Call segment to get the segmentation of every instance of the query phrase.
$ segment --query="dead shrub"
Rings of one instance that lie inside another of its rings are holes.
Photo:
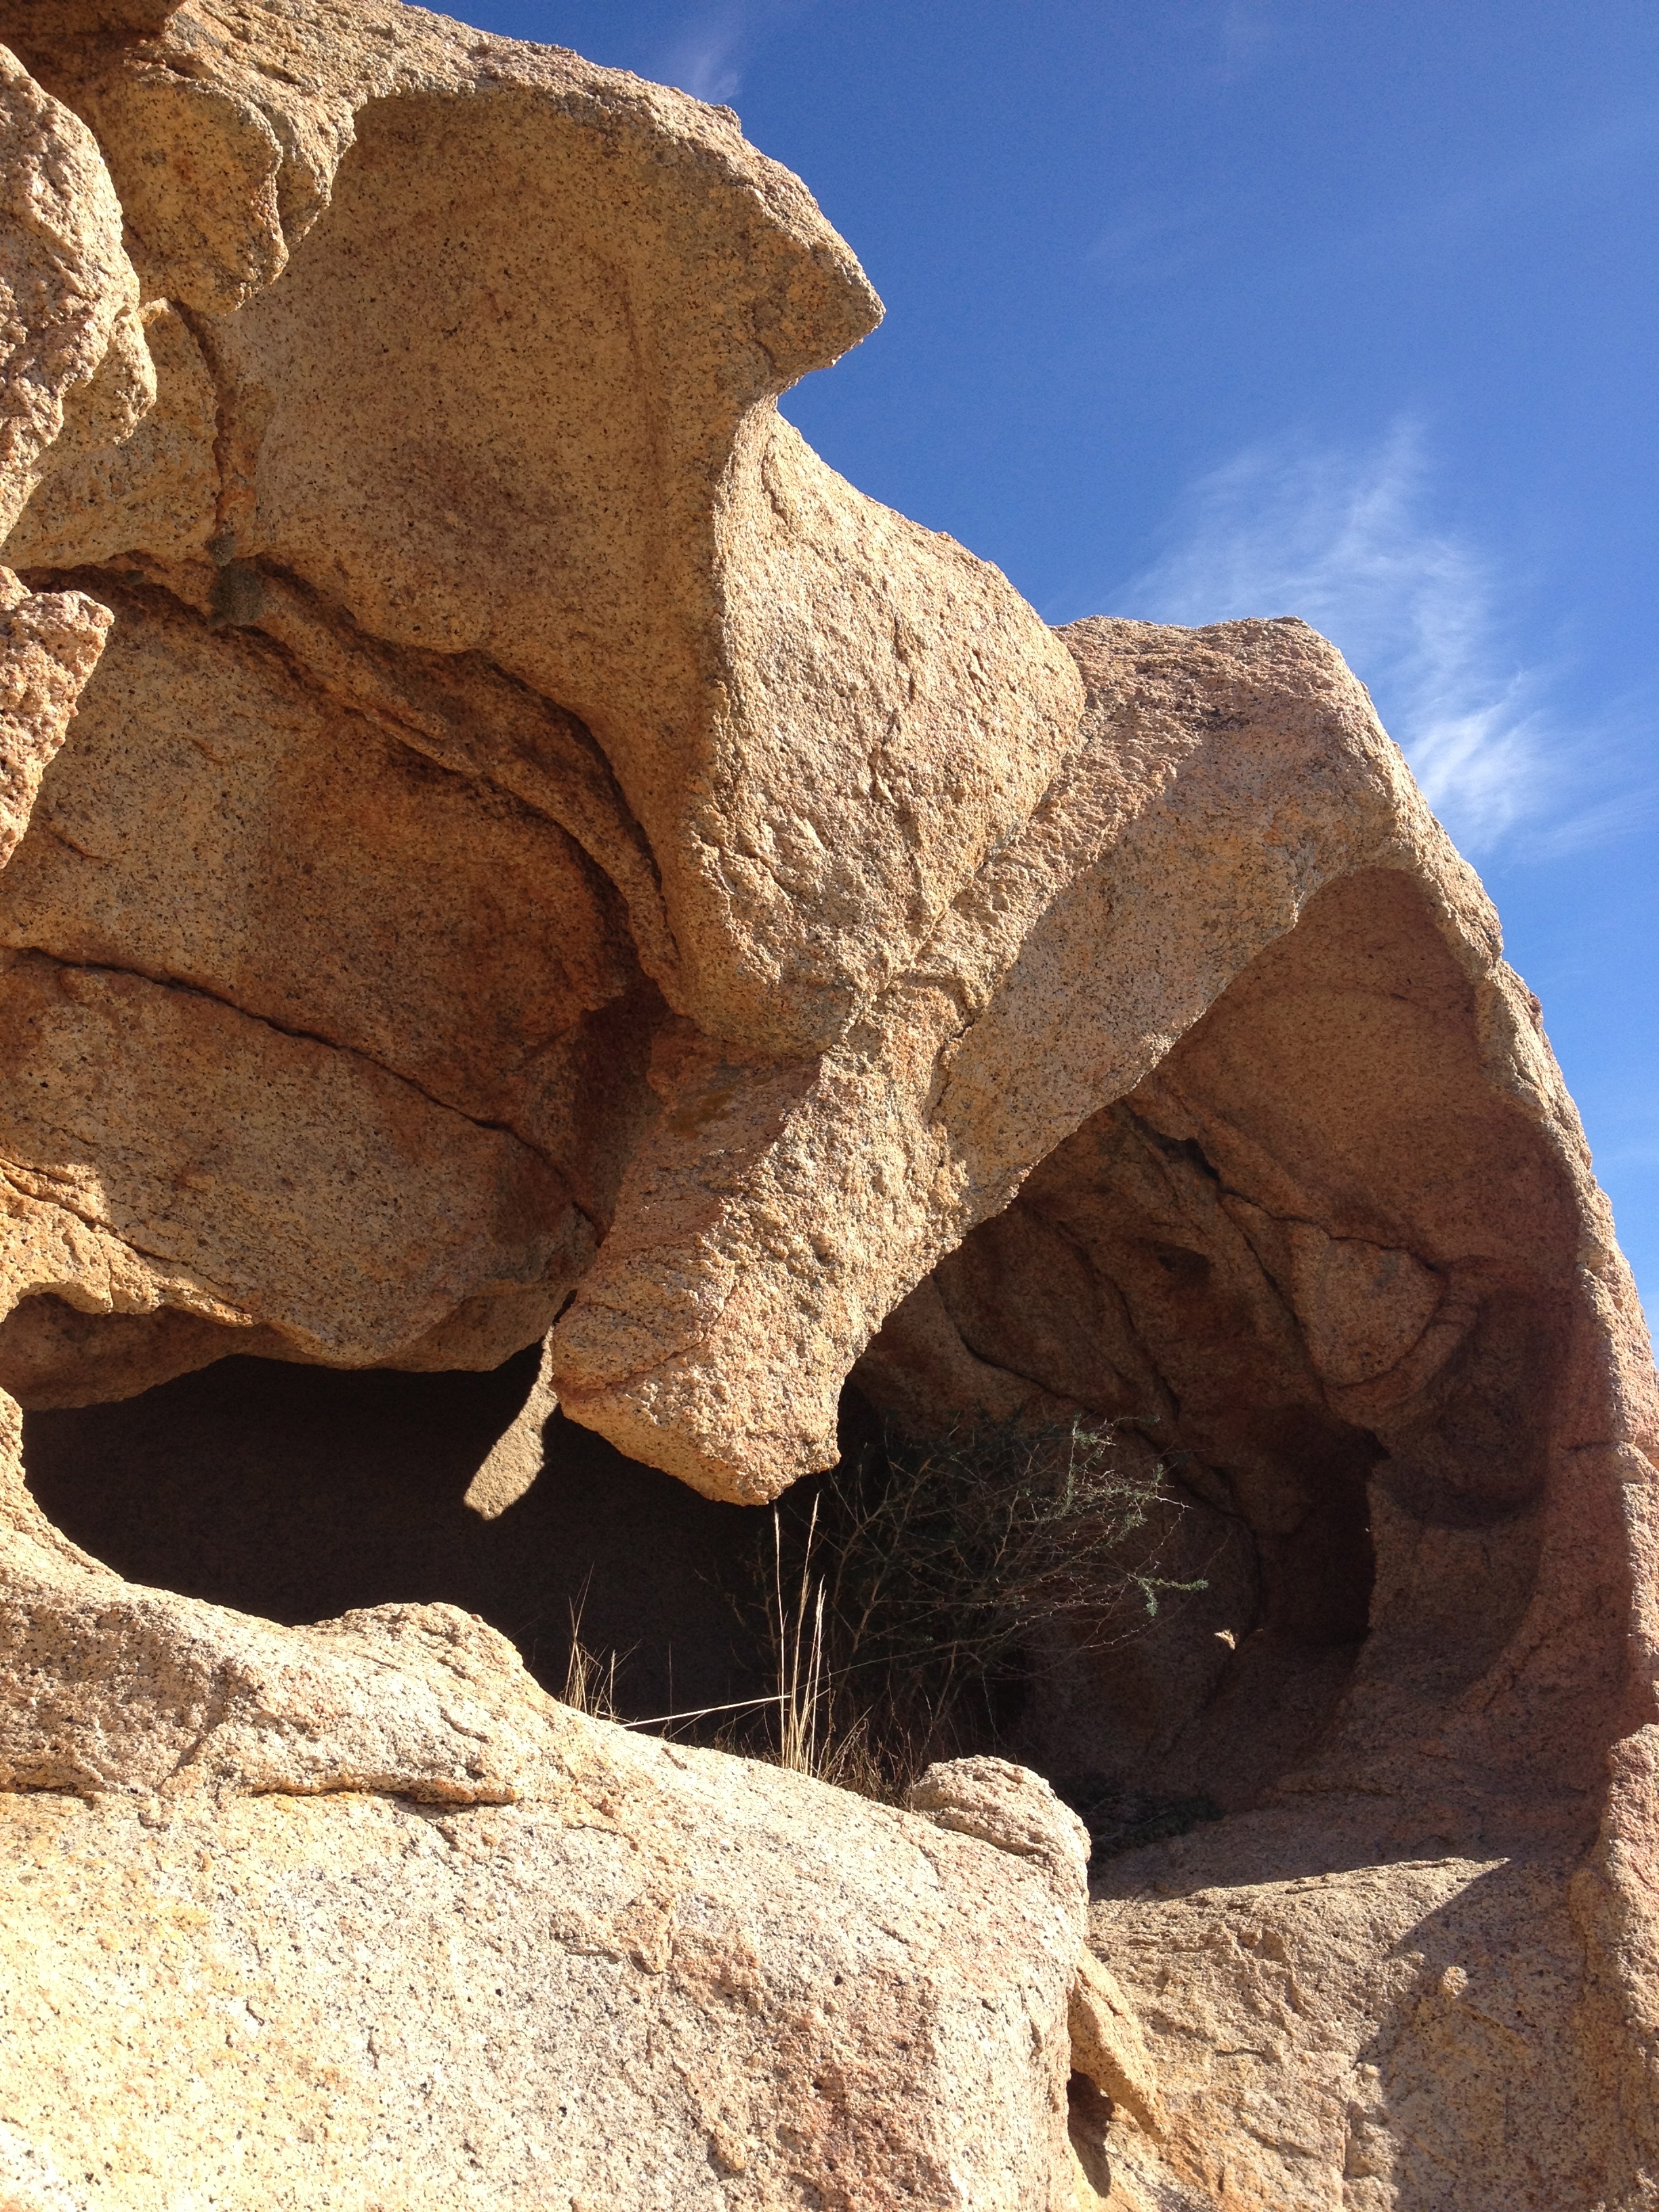
[[[1078,1421],[1046,1426],[977,1424],[923,1443],[888,1437],[786,1497],[775,1510],[739,1607],[764,1607],[777,1692],[726,1723],[721,1742],[884,1799],[896,1799],[929,1759],[992,1747],[1042,1629],[1066,1622],[1074,1650],[1132,1632],[1131,1618],[1152,1619],[1164,1594],[1205,1587],[1158,1574],[1155,1556],[1132,1558],[1132,1542],[1154,1509],[1174,1504],[1165,1462],[1148,1468],[1120,1451],[1116,1425]]]

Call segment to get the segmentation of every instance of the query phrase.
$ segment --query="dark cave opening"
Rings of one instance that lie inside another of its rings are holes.
[[[1480,1678],[1526,1613],[1535,1583],[1560,1297],[1534,1248],[1548,1191],[1518,1177],[1509,1109],[1474,1115],[1465,988],[1405,893],[1389,882],[1341,886],[1245,973],[1138,1089],[1084,1121],[896,1307],[859,1362],[843,1401],[842,1449],[891,1474],[893,1436],[949,1442],[966,1425],[1115,1424],[1131,1462],[1169,1464],[1170,1498],[1146,1519],[1135,1563],[1169,1585],[1154,1615],[1112,1620],[1104,1638],[1066,1620],[1018,1640],[943,1753],[990,1748],[1044,1773],[1088,1818],[1103,1856],[1263,1801],[1382,1734],[1412,1698],[1446,1701]],[[294,1624],[381,1602],[447,1601],[477,1613],[510,1638],[548,1689],[564,1691],[574,1614],[625,1718],[692,1712],[776,1695],[777,1637],[763,1576],[771,1515],[709,1501],[543,1408],[534,1346],[490,1373],[322,1370],[240,1355],[111,1401],[64,1407],[70,1391],[114,1392],[149,1362],[202,1357],[202,1326],[186,1316],[84,1317],[42,1296],[6,1323],[4,1378],[26,1406],[25,1453],[28,1486],[59,1528],[125,1577]],[[508,1437],[529,1442],[535,1479],[490,1521],[466,1497]],[[806,1480],[781,1501],[795,1595],[813,1507],[836,1475]],[[684,1731],[763,1754],[769,1721],[755,1712]]]
[[[730,1597],[733,1577],[754,1548],[757,1517],[749,1508],[711,1503],[672,1478],[627,1459],[602,1438],[554,1413],[541,1430],[539,1474],[499,1518],[486,1521],[464,1502],[470,1482],[523,1409],[536,1380],[539,1346],[530,1347],[491,1372],[339,1370],[236,1356],[120,1401],[25,1414],[27,1485],[40,1508],[64,1534],[125,1577],[294,1626],[386,1601],[451,1602],[478,1614],[516,1644],[533,1674],[556,1695],[564,1688],[574,1617],[585,1645],[604,1661],[616,1654],[617,1710],[635,1718],[719,1705],[760,1692],[753,1629],[746,1631]]]
[[[672,1732],[763,1754],[771,1748],[779,1663],[766,1584],[773,1516],[707,1499],[534,1401],[540,1347],[531,1346],[492,1372],[341,1370],[234,1355],[126,1399],[25,1413],[25,1479],[39,1506],[64,1534],[128,1579],[295,1626],[379,1603],[448,1601],[477,1613],[513,1641],[543,1686],[564,1693],[575,1626],[625,1720],[722,1711]],[[963,1694],[921,1758],[992,1749],[1038,1768],[1083,1812],[1105,1855],[1239,1807],[1284,1768],[1331,1706],[1364,1635],[1371,1571],[1363,1467],[1325,1469],[1324,1510],[1310,1514],[1276,1566],[1239,1523],[1230,1536],[1201,1496],[1177,1497],[1178,1549],[1157,1530],[1147,1560],[1179,1577],[1200,1570],[1199,1589],[1166,1592],[1153,1617],[1119,1601],[1103,1649],[1065,1630],[1015,1640],[1007,1662]],[[843,1468],[799,1484],[781,1504],[783,1605],[791,1609],[805,1577],[835,1574],[836,1489],[854,1462],[887,1481],[892,1443],[880,1413],[851,1384],[842,1403]],[[535,1478],[494,1520],[468,1504],[468,1491],[503,1437],[527,1432]],[[916,1743],[890,1744],[855,1786],[895,1787]],[[1232,1622],[1243,1632],[1237,1652],[1221,1653],[1217,1631]],[[1318,1438],[1279,1438],[1280,1449],[1317,1455]],[[869,1685],[871,1711],[904,1701],[900,1695]],[[828,1507],[810,1555],[815,1504]]]

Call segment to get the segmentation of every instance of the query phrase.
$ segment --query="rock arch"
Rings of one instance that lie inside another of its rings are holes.
[[[720,2201],[1036,2203],[1061,2188],[1066,2049],[1094,2053],[1087,2170],[1224,2202],[1427,2212],[1449,2164],[1466,2205],[1640,2204],[1651,2165],[1654,1372],[1638,1304],[1534,1000],[1503,962],[1497,921],[1335,651],[1289,617],[1190,632],[1104,618],[1050,635],[997,572],[854,493],[780,422],[777,392],[859,338],[878,310],[848,248],[721,109],[398,7],[86,5],[0,10],[23,56],[3,76],[11,181],[56,210],[52,255],[9,243],[11,414],[0,753],[0,1382],[39,1410],[113,1401],[237,1352],[341,1370],[488,1370],[544,1340],[543,1377],[571,1420],[726,1505],[765,1503],[830,1459],[848,1377],[901,1424],[1077,1408],[1133,1422],[1182,1463],[1208,1589],[1127,1656],[1079,1656],[1026,1722],[1031,1755],[1166,1794],[1205,1788],[1224,1815],[1097,1869],[1091,1929],[1145,2020],[1096,1963],[1078,1977],[1080,1834],[1043,1785],[995,1762],[927,1784],[908,1814],[629,1741],[556,1709],[488,1627],[454,1606],[383,1602],[293,1627],[116,1575],[40,1513],[1,1395],[0,1811],[81,1896],[106,1894],[47,1822],[83,1801],[120,1866],[176,1819],[190,1854],[362,1851],[368,1893],[397,1894],[405,1860],[446,1927],[434,1852],[472,1853],[488,1918],[538,1869],[562,1901],[536,1925],[569,1982],[538,2113],[603,2043],[613,2121],[557,2171],[564,2193],[635,2188],[632,2064],[661,2090],[676,2186]],[[784,1834],[804,1852],[751,1941],[714,1873],[729,1832],[752,1872]],[[834,1874],[814,1821],[859,1865],[846,1925],[801,1933]],[[904,1893],[910,1977],[871,1948],[887,1871]],[[491,2139],[493,2203],[529,2186],[526,2126]],[[662,2033],[629,2044],[612,1966]]]

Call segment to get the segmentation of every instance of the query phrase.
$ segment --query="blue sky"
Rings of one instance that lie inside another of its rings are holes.
[[[997,562],[1051,622],[1103,611],[1182,622],[1298,612],[1341,645],[1504,914],[1510,957],[1539,994],[1651,1314],[1659,1315],[1659,11],[1650,0],[475,0],[468,21],[561,46],[737,106],[751,140],[802,174],[863,261],[889,309],[884,326],[845,362],[789,394],[785,409],[827,459],[863,489]]]

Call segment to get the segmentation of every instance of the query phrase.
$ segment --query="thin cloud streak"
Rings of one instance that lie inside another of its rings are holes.
[[[741,89],[743,69],[766,31],[812,4],[812,0],[720,0],[719,3],[696,10],[678,39],[668,48],[658,67],[662,78],[709,104],[727,105]]]
[[[1603,746],[1565,739],[1549,711],[1550,666],[1519,664],[1505,651],[1500,611],[1506,584],[1494,559],[1462,537],[1436,526],[1427,513],[1427,475],[1420,432],[1407,421],[1369,451],[1322,449],[1291,440],[1251,447],[1197,483],[1180,507],[1161,556],[1113,596],[1127,613],[1190,626],[1251,616],[1296,614],[1333,639],[1370,687],[1431,804],[1460,842],[1474,852],[1523,842],[1535,858],[1603,841],[1631,826],[1631,797],[1608,788],[1615,764]]]
[[[727,103],[741,88],[741,72],[737,62],[749,27],[751,11],[738,0],[730,0],[732,3],[701,12],[665,57],[662,67],[665,78],[696,98],[716,105]]]
[[[1221,12],[1219,32],[1221,74],[1224,82],[1233,82],[1250,73],[1265,52],[1285,40],[1285,26],[1258,0],[1228,0]]]
[[[1659,1169],[1659,1139],[1620,1144],[1615,1143],[1597,1147],[1595,1158],[1598,1170],[1616,1169]]]
[[[1177,207],[1146,198],[1123,203],[1114,213],[1083,257],[1109,283],[1164,282],[1188,267],[1211,247],[1219,204],[1206,201]]]
[[[1605,115],[1595,125],[1531,157],[1480,176],[1461,190],[1424,203],[1419,211],[1419,223],[1424,230],[1466,227],[1510,210],[1529,199],[1571,191],[1650,150],[1659,133],[1659,102],[1652,101]]]

